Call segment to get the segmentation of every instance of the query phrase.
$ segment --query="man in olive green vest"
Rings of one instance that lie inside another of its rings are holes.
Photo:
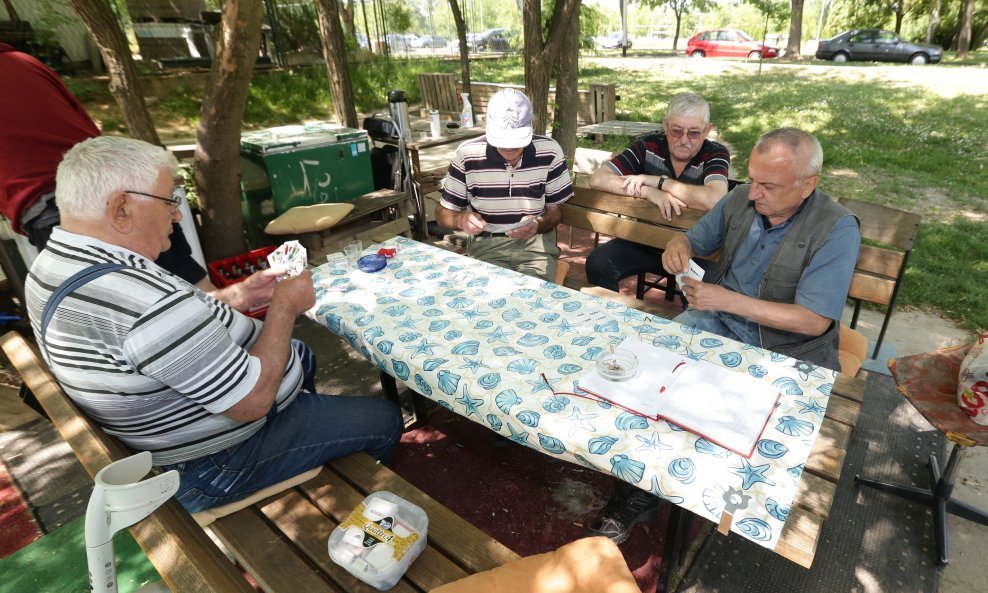
[[[783,128],[766,133],[756,143],[749,161],[749,183],[737,187],[685,234],[668,242],[662,264],[672,273],[684,272],[690,257],[711,255],[720,249],[720,260],[701,282],[685,277],[683,289],[692,307],[675,319],[679,322],[839,371],[837,354],[839,323],[859,252],[860,236],[857,218],[817,188],[823,157],[822,147],[814,136],[794,128]]]
[[[701,281],[683,277],[681,284],[691,306],[674,321],[791,356],[810,364],[839,370],[837,354],[839,323],[859,251],[860,235],[856,217],[816,188],[823,159],[822,147],[814,136],[795,128],[783,128],[766,133],[757,142],[751,154],[748,169],[750,182],[733,189],[686,233],[669,241],[662,257],[663,268],[671,273],[685,273],[691,258],[720,252],[720,259]],[[633,526],[656,517],[661,498],[619,481],[608,504],[586,529],[589,534],[607,536],[619,543],[627,539]]]

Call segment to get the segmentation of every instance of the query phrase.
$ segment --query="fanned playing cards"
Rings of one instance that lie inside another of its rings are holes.
[[[267,256],[267,260],[271,267],[280,268],[285,269],[285,277],[294,277],[299,275],[306,268],[307,262],[307,251],[296,239],[283,244]]]

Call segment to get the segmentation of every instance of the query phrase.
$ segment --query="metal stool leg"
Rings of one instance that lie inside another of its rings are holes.
[[[988,513],[965,503],[951,499],[954,483],[954,479],[958,466],[966,451],[966,447],[955,443],[942,474],[939,466],[939,462],[935,455],[930,456],[929,466],[931,487],[927,489],[889,483],[855,475],[855,484],[865,485],[910,501],[918,502],[934,509],[934,531],[937,553],[937,566],[948,565],[947,550],[947,513],[988,526]]]

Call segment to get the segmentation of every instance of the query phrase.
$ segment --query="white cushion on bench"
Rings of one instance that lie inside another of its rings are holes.
[[[216,520],[252,505],[259,501],[312,479],[322,470],[322,465],[278,483],[274,484],[260,490],[252,495],[238,501],[222,506],[192,514],[192,516],[200,526],[204,527],[209,525]]]

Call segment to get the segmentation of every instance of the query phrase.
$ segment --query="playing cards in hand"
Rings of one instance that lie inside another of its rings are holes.
[[[676,274],[676,280],[678,284],[682,284],[682,277],[688,277],[702,282],[705,271],[691,258],[688,263],[688,267],[685,273]]]
[[[267,260],[271,267],[276,268],[281,268],[285,270],[285,277],[294,277],[299,275],[306,268],[307,262],[307,253],[305,248],[297,241],[292,240],[283,244],[267,256]]]

